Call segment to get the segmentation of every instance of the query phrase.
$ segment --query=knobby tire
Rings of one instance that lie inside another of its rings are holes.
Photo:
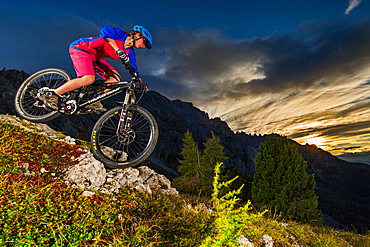
[[[70,74],[64,70],[56,68],[49,68],[37,72],[33,74],[24,81],[19,88],[16,94],[15,101],[15,109],[18,114],[23,118],[30,121],[35,122],[45,122],[53,119],[62,114],[56,111],[48,110],[42,107],[35,106],[36,100],[31,94],[33,94],[39,89],[43,87],[49,87],[50,89],[54,89],[60,86],[73,78]]]
[[[136,166],[138,165],[147,159],[153,151],[156,145],[158,137],[158,127],[155,119],[149,111],[138,105],[133,105],[128,108],[127,114],[132,118],[132,124],[130,129],[123,131],[123,123],[121,126],[121,130],[117,136],[117,130],[120,119],[120,115],[122,110],[122,106],[116,107],[108,111],[98,120],[93,128],[91,138],[92,152],[96,159],[101,160],[108,168],[126,168]]]

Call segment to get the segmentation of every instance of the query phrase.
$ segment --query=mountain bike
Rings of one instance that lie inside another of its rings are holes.
[[[48,107],[40,98],[41,95],[47,93],[63,84],[67,81],[72,79],[72,76],[64,70],[56,68],[50,68],[39,71],[33,74],[22,83],[16,94],[15,101],[15,109],[20,116],[25,119],[34,122],[45,122],[53,119],[62,114],[73,115],[92,113],[98,113],[93,110],[86,107],[97,102],[107,99],[120,93],[125,92],[122,102],[116,102],[118,106],[106,111],[97,121],[92,130],[91,139],[91,150],[96,159],[101,160],[108,168],[125,168],[135,166],[141,163],[148,158],[153,151],[156,145],[158,137],[158,127],[155,119],[149,111],[137,104],[143,95],[148,89],[147,85],[143,83],[133,70],[131,66],[126,65],[132,76],[131,80],[127,82],[107,83],[97,81],[91,85],[74,90],[63,95],[62,101],[59,105],[58,110],[54,110]],[[136,95],[142,95],[138,101]],[[107,92],[103,93],[106,89],[111,90]]]

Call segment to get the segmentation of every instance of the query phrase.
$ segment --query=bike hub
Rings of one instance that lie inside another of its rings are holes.
[[[131,130],[126,130],[119,134],[118,139],[122,144],[127,145],[132,143],[135,139],[136,135],[134,131],[130,129]]]

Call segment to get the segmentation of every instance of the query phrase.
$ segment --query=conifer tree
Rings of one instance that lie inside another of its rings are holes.
[[[221,144],[219,138],[215,136],[213,132],[211,138],[208,138],[204,144],[205,148],[201,157],[201,162],[200,171],[202,175],[199,185],[200,188],[204,189],[207,195],[211,195],[212,191],[212,182],[213,184],[215,165],[222,163],[227,159],[224,152],[224,148]],[[220,168],[221,172],[224,170],[223,164]]]
[[[182,176],[174,180],[174,186],[183,192],[192,193],[196,193],[200,191],[204,192],[205,195],[211,195],[212,191],[212,186],[214,171],[216,164],[224,162],[227,158],[224,153],[224,148],[220,143],[220,139],[218,138],[212,133],[212,137],[207,139],[204,144],[205,148],[202,154],[199,150],[197,145],[189,131],[187,131],[184,136],[183,140],[184,142],[184,146],[181,152],[183,159],[179,160],[180,164],[181,164],[178,169]]]
[[[252,186],[252,200],[256,208],[267,207],[280,213],[285,218],[305,223],[314,221],[321,224],[321,213],[318,209],[318,196],[315,195],[314,189],[315,185],[314,174],[309,175],[306,170],[308,166],[307,163],[299,153],[296,145],[289,144],[287,137],[281,137],[273,134],[267,137],[266,141],[261,144],[259,153],[256,158],[256,173],[253,179]]]
[[[183,148],[180,153],[183,158],[183,159],[179,160],[179,161],[182,166],[179,167],[179,172],[185,176],[190,177],[192,177],[196,175],[196,171],[199,170],[200,164],[200,154],[198,148],[198,147],[192,136],[191,132],[188,130],[184,135],[184,136],[183,140],[184,144]]]
[[[174,180],[174,186],[186,192],[190,193],[194,192],[196,184],[198,184],[201,176],[200,169],[200,153],[198,149],[197,145],[192,136],[191,132],[188,130],[184,135],[183,141],[184,145],[180,153],[183,159],[179,160],[180,164],[178,170],[182,175],[181,177]]]

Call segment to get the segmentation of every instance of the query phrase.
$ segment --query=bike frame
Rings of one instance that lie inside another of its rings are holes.
[[[120,120],[117,127],[116,133],[119,135],[122,123],[124,124],[123,129],[124,131],[130,128],[131,120],[130,116],[127,116],[127,111],[129,106],[136,103],[136,99],[135,90],[136,86],[134,80],[130,82],[107,83],[96,83],[90,86],[95,87],[100,87],[107,88],[116,87],[109,91],[82,104],[78,105],[80,108],[109,98],[123,92],[124,88],[126,90],[123,102],[119,102],[120,104],[122,103],[122,110],[120,114]]]
[[[80,105],[79,104],[80,109],[90,104],[104,100],[116,95],[120,93],[126,88],[126,92],[123,104],[123,110],[126,112],[129,105],[131,104],[135,104],[136,100],[135,93],[136,84],[135,83],[135,79],[137,76],[137,74],[129,63],[122,61],[125,66],[125,67],[130,73],[133,76],[130,82],[105,83],[94,83],[90,86],[98,86],[106,88],[106,89],[111,87],[116,88],[111,90]]]
[[[132,80],[131,82],[127,82],[107,83],[101,83],[97,84],[97,83],[90,86],[97,87],[102,87],[106,88],[115,87],[115,88],[107,92],[88,101],[82,104],[79,104],[80,109],[81,108],[94,103],[97,102],[107,99],[118,94],[122,92],[126,89],[126,92],[123,104],[125,109],[129,102],[130,103],[135,103],[136,98],[135,97],[134,91],[135,87],[135,84]]]
[[[127,110],[128,106],[132,104],[135,104],[136,100],[135,91],[136,87],[135,80],[133,79],[129,82],[105,83],[94,83],[91,85],[75,90],[71,92],[73,96],[65,102],[66,106],[59,110],[62,113],[68,114],[68,115],[84,113],[80,111],[80,110],[91,104],[107,99],[116,95],[126,90],[123,102],[120,102],[125,110]],[[111,90],[98,96],[83,103],[78,102],[85,96],[99,91],[93,88],[99,88],[106,89],[111,89]],[[84,112],[88,113],[89,111]]]

